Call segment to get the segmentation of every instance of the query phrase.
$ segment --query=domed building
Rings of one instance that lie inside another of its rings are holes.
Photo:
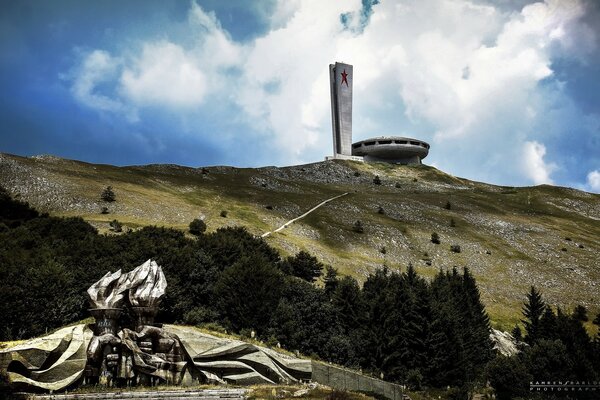
[[[387,162],[406,165],[407,164],[421,164],[421,160],[425,158],[428,154],[430,146],[428,143],[417,139],[402,137],[391,136],[389,137],[379,137],[363,140],[352,144],[352,155],[363,157],[364,161],[370,161]]]
[[[353,65],[337,62],[329,65],[333,142],[333,156],[325,159],[346,159],[369,162],[386,162],[398,164],[419,164],[428,155],[430,147],[428,143],[414,138],[390,136],[366,139],[352,144],[352,103],[353,81]]]

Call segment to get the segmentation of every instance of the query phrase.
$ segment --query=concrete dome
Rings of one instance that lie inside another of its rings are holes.
[[[411,138],[390,136],[391,137],[379,137],[363,140],[352,144],[352,156],[363,156],[366,161],[374,161],[391,162],[401,164],[420,164],[422,159],[428,155],[430,145],[423,141]]]

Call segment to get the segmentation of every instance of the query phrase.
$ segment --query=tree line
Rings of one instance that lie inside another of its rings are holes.
[[[534,365],[536,358],[546,354],[538,346],[563,340],[565,354],[583,354],[569,371],[574,376],[596,376],[600,369],[592,354],[599,347],[571,317],[560,312],[552,322],[546,307],[541,315],[536,305],[532,315],[526,314],[525,342],[530,343],[519,356],[508,358],[497,357],[489,339],[490,325],[476,282],[469,269],[441,271],[430,281],[419,276],[411,265],[401,272],[381,268],[368,276],[362,287],[351,277],[338,275],[336,270],[319,262],[317,258],[304,251],[290,257],[283,257],[263,240],[238,227],[222,228],[190,239],[181,231],[157,227],[148,227],[118,235],[102,235],[80,218],[58,218],[40,214],[25,203],[14,200],[0,187],[0,341],[37,336],[55,328],[87,318],[89,314],[84,294],[87,288],[109,270],[128,271],[152,257],[162,266],[168,285],[158,318],[160,322],[219,326],[230,331],[248,335],[251,330],[263,341],[324,360],[359,369],[374,376],[405,384],[414,390],[423,387],[452,387],[449,394],[456,398],[468,398],[474,387],[481,387],[488,379],[501,394],[504,374],[514,373],[520,378],[527,379],[536,374],[524,366],[523,356]],[[578,337],[576,345],[566,343],[568,337]]]

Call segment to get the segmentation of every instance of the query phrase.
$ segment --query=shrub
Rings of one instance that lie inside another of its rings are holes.
[[[525,398],[528,394],[528,383],[533,378],[528,372],[526,367],[518,357],[512,357],[498,356],[488,364],[486,371],[487,378],[494,390],[498,400],[507,400],[519,397]]]
[[[268,210],[273,210],[273,206],[271,205],[267,205],[264,207]]]
[[[431,235],[431,242],[435,244],[440,244],[440,238],[438,234],[439,233],[433,232]]]
[[[355,173],[354,171],[354,176],[356,177],[360,177],[361,176],[360,172],[356,171]]]
[[[452,206],[450,201],[447,201],[447,202],[444,207],[445,209],[450,210],[451,210]]]
[[[406,380],[406,384],[409,389],[409,390],[416,391],[421,390],[422,380],[423,382],[423,376],[419,370],[420,369],[411,369],[407,371]]]
[[[373,183],[377,185],[381,185],[381,183],[382,183],[380,178],[377,174],[373,179]]]
[[[223,210],[220,212],[220,216],[224,218],[226,218],[228,214],[229,213],[225,210]]]
[[[109,212],[108,207],[102,207],[101,210],[101,214],[108,214]]]
[[[461,253],[461,249],[460,245],[451,245],[450,248],[451,251],[455,253]]]
[[[586,322],[589,320],[586,307],[581,305],[577,305],[574,310],[573,315],[574,319],[579,321]]]
[[[395,184],[395,188],[401,188],[402,187],[400,183],[398,182]]]
[[[115,194],[112,188],[112,186],[108,186],[102,191],[101,195],[101,199],[106,202],[113,202],[117,199],[116,198]]]
[[[206,224],[203,220],[196,218],[189,225],[189,232],[194,235],[198,236],[203,234],[206,230]]]
[[[364,228],[362,222],[359,220],[358,220],[354,223],[353,227],[353,231],[357,233],[362,233],[364,232]]]
[[[450,223],[450,227],[456,227],[456,224],[454,219],[452,218],[451,217]]]
[[[382,246],[380,249],[380,253],[384,254],[384,256],[387,252],[387,250],[385,246]]]
[[[109,225],[110,225],[110,229],[115,232],[122,232],[122,224],[118,221],[116,219],[112,221],[111,221]]]
[[[385,215],[385,211],[383,207],[379,206],[378,210],[378,214]]]

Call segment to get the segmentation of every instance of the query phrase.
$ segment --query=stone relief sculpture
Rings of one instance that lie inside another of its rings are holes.
[[[310,361],[293,358],[266,348],[241,341],[220,338],[206,334],[192,327],[156,324],[154,320],[167,285],[163,270],[154,260],[149,260],[128,273],[109,272],[87,290],[91,313],[95,320],[95,324],[81,324],[61,329],[52,334],[0,351],[0,372],[13,390],[61,390],[81,384],[98,384],[108,386],[152,385],[162,383],[181,385],[204,382],[245,384],[291,382],[310,379],[312,370]]]

